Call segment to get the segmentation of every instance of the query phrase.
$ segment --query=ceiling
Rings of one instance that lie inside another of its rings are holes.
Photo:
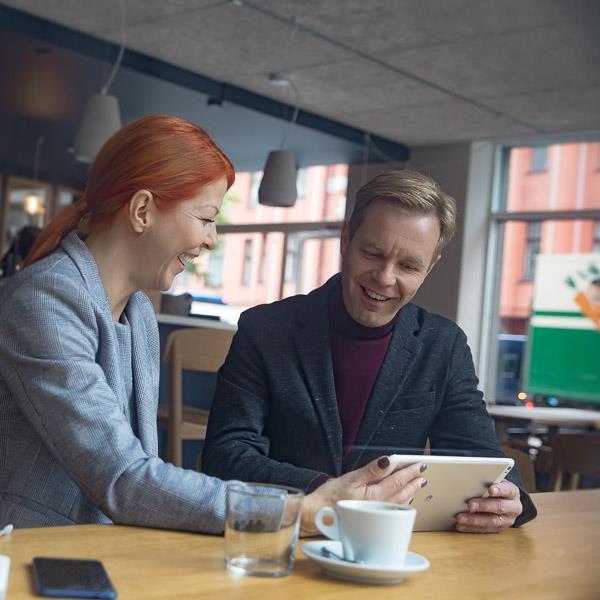
[[[302,111],[288,143],[305,164],[343,160],[360,161],[364,156],[362,132],[374,134],[370,157],[384,158],[405,145],[413,146],[505,137],[584,132],[600,128],[600,2],[593,0],[195,0],[125,0],[124,42],[128,50],[180,69],[175,72],[193,74],[230,85],[228,90],[277,101],[263,116],[246,102],[208,113],[200,85],[187,86],[185,77],[173,78],[170,70],[159,88],[160,68],[149,74],[126,60],[111,89],[120,98],[125,120],[150,112],[174,112],[206,124],[226,150],[233,147],[241,167],[259,168],[267,149],[278,146],[284,126],[280,116],[288,119],[297,100]],[[107,45],[104,58],[96,45],[95,56],[79,56],[73,47],[52,46],[50,53],[39,53],[35,37],[24,31],[5,32],[0,63],[3,71],[11,68],[21,86],[46,87],[54,92],[27,97],[29,103],[38,105],[36,114],[14,107],[12,112],[27,120],[34,114],[47,120],[54,110],[80,115],[87,95],[106,83],[115,46],[121,41],[120,0],[3,0],[5,5],[112,43]],[[295,84],[291,87],[276,87],[268,82],[271,72],[284,73]],[[348,126],[346,140],[335,135],[335,122]],[[69,145],[75,121],[62,129],[65,145]],[[319,131],[310,121],[334,124]],[[12,96],[24,99],[31,90],[21,89]],[[60,83],[72,80],[76,70],[76,89]],[[75,68],[74,57],[87,68]],[[37,81],[25,76],[37,72]]]

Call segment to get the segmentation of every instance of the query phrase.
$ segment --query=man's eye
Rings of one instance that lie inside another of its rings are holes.
[[[211,219],[205,218],[200,217],[200,219],[204,224],[213,223],[215,222],[215,219]]]

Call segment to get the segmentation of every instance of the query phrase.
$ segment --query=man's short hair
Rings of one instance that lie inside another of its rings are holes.
[[[434,254],[434,259],[452,238],[456,228],[456,204],[454,199],[442,191],[440,187],[432,178],[413,170],[393,170],[378,175],[372,179],[359,189],[356,195],[356,202],[349,220],[349,236],[352,238],[364,219],[365,211],[372,203],[381,201],[410,213],[425,214],[434,214],[438,219],[440,226],[440,236]]]

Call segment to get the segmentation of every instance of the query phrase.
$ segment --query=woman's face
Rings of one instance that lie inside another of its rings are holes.
[[[173,208],[158,212],[149,242],[146,247],[148,255],[142,266],[148,275],[148,280],[153,275],[153,281],[148,281],[147,288],[165,291],[170,288],[174,278],[185,269],[185,262],[191,262],[198,257],[203,247],[211,250],[215,248],[217,239],[216,232],[216,217],[220,210],[227,187],[226,179],[224,177],[204,187],[194,198],[178,202]]]

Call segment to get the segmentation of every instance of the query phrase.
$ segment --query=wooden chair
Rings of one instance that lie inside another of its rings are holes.
[[[501,444],[502,451],[506,457],[511,458],[515,461],[515,465],[518,470],[526,490],[530,493],[536,492],[536,480],[534,464],[533,460],[526,451],[519,449],[508,443]]]
[[[182,371],[186,370],[216,373],[225,360],[235,331],[207,328],[186,328],[173,331],[167,338],[163,355],[163,362],[169,366],[169,402],[158,406],[158,426],[167,430],[167,460],[177,466],[182,466],[182,440],[205,440],[209,411],[184,405],[182,397]]]
[[[600,433],[592,432],[582,432],[580,433],[557,433],[550,437],[550,444],[552,448],[552,468],[550,486],[550,491],[561,491],[563,482],[563,475],[567,473],[571,474],[568,489],[573,490],[577,489],[581,474],[600,477]]]

